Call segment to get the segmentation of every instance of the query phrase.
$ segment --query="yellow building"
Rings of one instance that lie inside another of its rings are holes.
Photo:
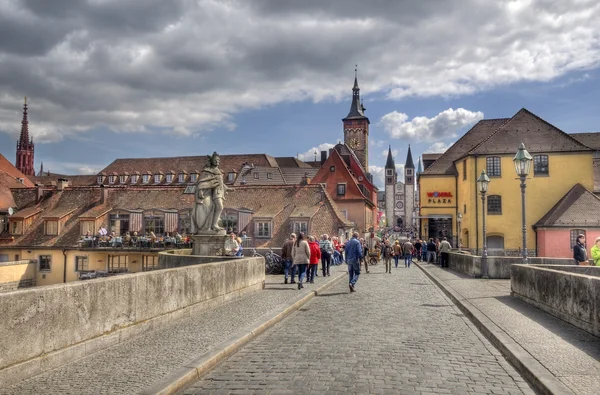
[[[534,158],[526,185],[526,210],[527,246],[532,256],[536,252],[536,235],[532,226],[550,210],[575,184],[579,183],[589,190],[594,190],[594,159],[597,155],[593,149],[523,108],[511,118],[482,120],[473,127],[419,176],[419,186],[421,234],[423,238],[435,238],[448,237],[455,245],[460,241],[461,247],[480,254],[483,246],[482,211],[482,200],[475,181],[484,169],[491,180],[485,204],[488,253],[518,255],[522,245],[522,213],[520,181],[516,175],[513,159],[521,142]],[[460,229],[458,229],[457,217],[460,212],[462,216]]]

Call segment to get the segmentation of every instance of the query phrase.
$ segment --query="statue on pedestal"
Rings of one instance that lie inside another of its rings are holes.
[[[220,163],[220,157],[215,151],[212,156],[208,156],[208,164],[204,167],[196,185],[195,196],[195,204],[192,213],[192,233],[195,234],[217,233],[224,230],[218,224],[224,205],[223,204],[226,192],[230,189],[225,184],[223,180],[223,173],[218,167]]]

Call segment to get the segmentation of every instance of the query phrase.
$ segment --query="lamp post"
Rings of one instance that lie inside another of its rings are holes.
[[[462,217],[462,213],[459,212],[458,211],[456,220],[457,220],[457,247],[460,251],[461,247],[461,227]]]
[[[525,148],[525,144],[521,143],[517,152],[513,160],[516,172],[521,182],[520,187],[521,187],[522,213],[522,256],[524,264],[528,264],[526,235],[527,231],[526,224],[526,203],[525,199],[526,179],[529,173],[532,161],[532,157]]]
[[[485,223],[486,215],[485,198],[488,191],[488,187],[490,182],[490,178],[489,178],[486,173],[483,169],[480,176],[477,180],[478,189],[481,195],[482,205],[482,219],[483,241],[483,248],[481,270],[482,278],[488,278],[488,266],[487,259],[488,255],[487,251],[486,228],[486,221]]]

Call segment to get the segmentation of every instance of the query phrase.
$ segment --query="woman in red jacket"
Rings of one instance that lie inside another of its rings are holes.
[[[318,269],[318,263],[321,262],[321,253],[319,244],[314,236],[309,236],[308,242],[310,250],[310,258],[308,271],[308,275],[307,282],[314,283],[315,274]]]

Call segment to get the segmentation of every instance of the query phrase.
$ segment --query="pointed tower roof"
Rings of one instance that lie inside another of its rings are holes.
[[[421,157],[418,158],[418,163],[417,174],[419,174],[423,172],[422,161],[421,162]]]
[[[357,76],[357,68],[355,68],[355,76],[354,85],[352,89],[353,91],[353,96],[350,110],[348,114],[344,120],[349,119],[369,119],[364,116],[364,108],[361,102],[360,97],[360,89],[358,85]]]
[[[28,125],[27,108],[28,110],[27,101],[27,97],[25,97],[24,100],[23,112],[22,125],[21,131],[19,139],[19,143],[22,147],[26,147],[30,142],[28,130]]]
[[[409,144],[406,161],[405,168],[409,168],[414,169],[414,163],[412,157],[410,145]]]
[[[393,158],[391,149],[391,145],[389,145],[389,147],[387,159],[385,167],[386,169],[391,168],[391,169],[395,169],[395,163]]]

